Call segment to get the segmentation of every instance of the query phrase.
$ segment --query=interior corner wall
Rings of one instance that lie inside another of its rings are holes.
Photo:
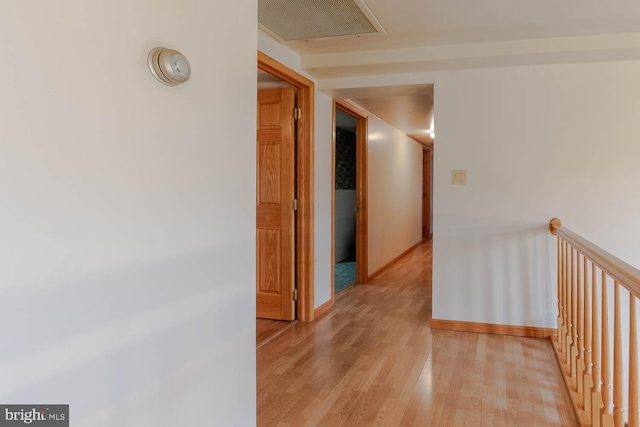
[[[556,313],[556,239],[548,233],[548,220],[559,217],[567,227],[636,267],[640,267],[640,184],[640,147],[636,132],[640,105],[640,61],[588,64],[533,66],[438,73],[436,80],[437,138],[435,145],[433,318],[466,321],[554,328]],[[452,169],[467,169],[467,186],[451,185]]]
[[[314,305],[316,309],[331,299],[331,267],[332,263],[331,254],[331,184],[333,102],[332,98],[316,90],[315,95],[314,167],[314,212],[315,230],[314,239],[315,243],[314,252]],[[293,70],[313,80],[310,76],[300,69],[300,59],[298,54],[273,39],[262,31],[258,31],[258,49],[265,54]]]
[[[368,125],[367,166],[368,182],[368,250],[369,254],[368,267],[369,277],[422,239],[422,146],[385,122],[369,114]]]
[[[0,50],[10,58],[0,69],[2,82],[0,141],[0,297],[2,304],[0,311],[0,401],[4,404],[70,404],[72,426],[151,427],[193,425],[215,425],[250,426],[256,423],[255,294],[255,179],[256,3],[245,0],[218,3],[184,0],[177,2],[124,1],[92,2],[69,0],[61,2],[5,2],[0,17]],[[193,68],[191,80],[177,87],[166,87],[154,79],[147,67],[147,53],[156,46],[175,48],[185,53]]]

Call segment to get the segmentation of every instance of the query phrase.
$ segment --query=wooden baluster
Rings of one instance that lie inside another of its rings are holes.
[[[617,427],[624,427],[624,410],[623,383],[624,379],[623,364],[622,336],[621,319],[620,296],[620,286],[616,280],[614,283],[614,367],[613,393],[614,413],[614,425]]]
[[[576,379],[575,390],[583,395],[582,409],[591,415],[591,425],[595,427],[640,427],[640,364],[638,352],[639,328],[637,316],[638,285],[640,281],[640,271],[621,261],[614,256],[572,232],[559,226],[560,221],[555,218],[550,223],[550,231],[557,236],[558,283],[557,304],[558,340],[556,350],[567,354],[559,359],[565,359],[570,376]],[[624,359],[623,351],[626,337],[622,330],[621,291],[623,285],[629,293],[629,347],[628,360]],[[613,313],[610,314],[608,287],[610,282],[614,289]],[[628,396],[624,396],[625,366],[628,361]],[[609,325],[611,319],[615,324]]]
[[[636,299],[634,295],[630,295],[630,328],[629,357],[629,395],[628,400],[629,404],[628,425],[630,427],[640,427],[639,403],[638,384],[638,355],[637,332]]]
[[[562,314],[563,307],[563,303],[562,299],[563,295],[563,260],[563,245],[562,240],[559,235],[557,239],[558,251],[558,265],[557,263],[558,275],[557,287],[558,297],[558,309],[557,328],[558,326],[557,340],[560,345],[562,341],[562,332],[563,312]]]
[[[567,296],[568,276],[568,264],[567,266],[568,258],[568,244],[565,240],[563,250],[563,333],[561,347],[563,353],[568,353],[567,341],[569,328],[568,327],[568,304],[569,304]]]
[[[577,293],[577,276],[576,272],[577,256],[577,251],[572,248],[571,253],[571,271],[572,269],[571,278],[572,276],[571,285],[571,312],[572,316],[571,327],[571,349],[570,353],[571,357],[570,361],[571,373],[572,378],[576,378],[577,372],[578,341],[578,316]]]
[[[572,340],[572,318],[573,320],[572,311],[572,299],[573,261],[572,257],[573,249],[571,246],[568,246],[567,251],[568,260],[567,285],[566,295],[567,297],[567,325],[567,340],[566,363],[570,368],[571,364]]]
[[[610,355],[609,329],[608,322],[609,317],[608,312],[608,301],[607,278],[606,274],[603,270],[602,275],[602,344],[601,348],[602,366],[602,397],[603,405],[601,409],[601,421],[600,425],[603,427],[608,427],[613,424],[612,411],[612,389],[611,378]]]
[[[592,386],[591,376],[592,372],[592,326],[591,319],[592,317],[589,290],[588,261],[585,257],[584,264],[584,286],[583,290],[584,298],[584,312],[585,316],[584,323],[584,339],[585,347],[584,358],[585,368],[583,372],[583,404],[585,411],[591,411],[591,395],[590,391]],[[591,276],[591,280],[593,283],[593,276]]]
[[[584,314],[583,289],[584,285],[582,273],[582,254],[576,251],[577,256],[576,261],[577,276],[576,285],[577,303],[576,307],[577,325],[577,348],[576,371],[576,383],[578,392],[583,394],[584,390],[583,371],[584,373],[584,328],[585,330],[584,320],[585,312]]]
[[[592,339],[593,359],[592,380],[591,403],[591,418],[593,427],[600,427],[600,411],[602,407],[601,378],[601,356],[600,327],[598,301],[597,276],[596,264],[592,264],[592,304],[593,308],[592,325]]]

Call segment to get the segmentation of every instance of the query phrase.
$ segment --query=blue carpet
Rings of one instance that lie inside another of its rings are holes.
[[[342,262],[335,265],[335,276],[334,274],[335,292],[336,294],[346,288],[355,283],[356,279],[356,262]]]

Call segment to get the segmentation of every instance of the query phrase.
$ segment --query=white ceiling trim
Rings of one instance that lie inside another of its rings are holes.
[[[301,60],[301,67],[316,78],[330,78],[372,74],[403,72],[434,71],[473,68],[478,68],[559,63],[593,62],[640,59],[640,33],[627,33],[590,36],[579,36],[452,45],[380,50],[302,55]]]

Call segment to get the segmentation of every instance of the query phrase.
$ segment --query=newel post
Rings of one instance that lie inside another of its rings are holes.
[[[562,226],[562,225],[561,221],[557,218],[553,218],[549,223],[549,229],[552,235],[557,235],[556,228],[558,228]]]

